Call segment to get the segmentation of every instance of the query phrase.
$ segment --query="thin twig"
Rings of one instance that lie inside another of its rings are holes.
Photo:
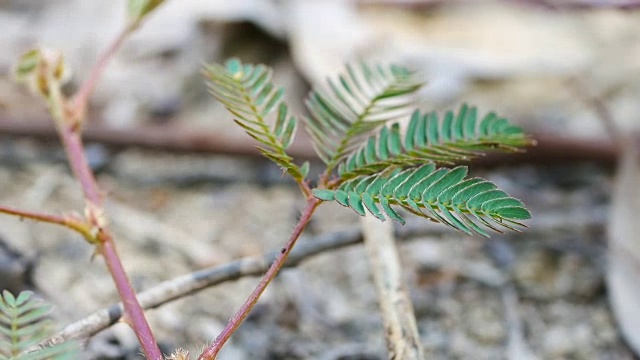
[[[251,294],[211,345],[199,356],[198,360],[214,360],[225,343],[241,324],[257,302],[259,298],[269,284],[275,277],[279,271],[284,265],[297,240],[300,236],[311,218],[316,208],[322,202],[315,198],[310,197],[304,210],[289,239],[276,258],[276,259],[261,279],[259,283]]]
[[[588,85],[578,77],[574,76],[568,80],[568,84],[574,92],[582,101],[593,110],[597,117],[604,127],[615,146],[621,148],[624,144],[628,145],[631,140],[629,136],[624,134],[617,124],[612,113],[604,100],[599,96],[593,95],[590,91]]]
[[[364,242],[377,292],[379,305],[382,314],[385,338],[387,343],[388,355],[389,359],[424,360],[424,352],[420,340],[412,304],[403,279],[401,267],[391,222],[383,222],[371,215],[366,215],[361,221],[364,237]]]
[[[262,256],[243,258],[220,266],[191,273],[163,282],[152,288],[138,294],[139,301],[145,309],[152,309],[210,287],[226,282],[236,280],[243,277],[262,275],[282,252],[279,251]],[[59,333],[39,345],[39,347],[51,346],[68,340],[86,338],[94,335],[119,321],[122,316],[122,305],[119,303],[95,312],[83,319],[68,325]],[[359,229],[330,233],[315,237],[297,245],[293,250],[285,263],[283,267],[293,267],[310,258],[328,251],[340,249],[361,242],[362,236]],[[416,231],[416,227],[402,230]]]
[[[124,42],[131,33],[140,24],[137,22],[132,22],[121,31],[121,32],[99,56],[97,60],[91,69],[89,74],[86,80],[73,98],[73,102],[72,103],[75,108],[77,118],[81,120],[85,118],[89,97],[93,91],[99,79],[102,75],[108,64],[115,54],[121,47]]]
[[[536,358],[527,345],[524,336],[524,327],[523,322],[518,311],[518,295],[514,286],[509,284],[501,287],[500,292],[502,298],[502,302],[504,306],[504,316],[507,327],[507,345],[506,356],[508,360],[535,360]]]
[[[60,225],[76,231],[88,240],[90,241],[92,237],[90,230],[82,220],[73,217],[53,215],[35,212],[26,211],[6,206],[0,205],[0,213],[16,216],[20,218],[25,218],[47,223]]]
[[[160,125],[117,128],[102,125],[98,122],[88,122],[83,129],[83,139],[88,142],[95,142],[117,148],[128,147],[136,147],[174,152],[199,153],[220,153],[234,155],[264,157],[256,148],[252,140],[244,136],[236,138],[227,136],[205,129],[192,129],[171,125]],[[20,119],[0,116],[0,135],[7,136],[33,138],[46,141],[58,141],[58,135],[51,121],[43,119]],[[304,134],[300,134],[297,138],[304,141],[297,141],[287,150],[293,156],[298,159],[316,159],[315,151],[305,139]]]
[[[62,103],[67,106],[62,114],[63,118],[56,122],[57,130],[67,155],[70,166],[75,177],[81,186],[85,200],[85,224],[89,227],[98,252],[103,256],[124,305],[125,313],[125,318],[133,329],[140,343],[142,350],[147,358],[151,360],[162,360],[163,356],[158,346],[145,317],[144,312],[136,297],[135,291],[131,285],[117,252],[112,234],[106,225],[104,210],[103,198],[93,173],[88,164],[81,136],[82,126],[85,121],[85,117],[88,99],[97,81],[103,72],[107,64],[121,46],[126,38],[139,23],[135,22],[126,27],[124,31],[113,41],[101,55],[91,70],[88,78],[71,102],[61,99],[58,104],[53,104],[52,109],[59,107]]]
[[[172,126],[147,126],[118,129],[90,123],[84,127],[83,138],[88,142],[95,142],[116,148],[133,147],[184,153],[210,153],[262,157],[255,147],[254,143],[243,138],[235,139],[202,129],[189,129]],[[611,140],[603,137],[586,139],[563,137],[541,133],[533,133],[532,137],[537,140],[538,146],[527,149],[527,152],[514,154],[492,153],[472,160],[471,164],[476,167],[484,167],[507,166],[516,164],[563,164],[574,162],[590,161],[613,167],[618,157],[618,149]],[[40,140],[57,140],[56,132],[51,123],[38,120],[24,120],[8,118],[0,118],[0,135],[34,138]],[[301,141],[296,141],[288,151],[290,155],[298,159],[313,159],[317,158],[310,142],[306,141],[300,136]],[[640,143],[640,139],[634,137],[634,142]]]
[[[279,251],[262,256],[239,259],[216,267],[201,270],[166,281],[138,294],[139,300],[144,309],[153,309],[216,285],[246,277],[261,275],[267,270],[280,252]],[[357,227],[347,230],[327,233],[307,239],[299,244],[293,249],[284,266],[288,268],[295,267],[314,256],[363,242],[361,230]],[[76,322],[68,325],[60,332],[38,346],[42,347],[58,344],[71,339],[88,338],[118,322],[122,316],[122,304],[114,304],[106,308],[99,310]],[[584,226],[591,227],[604,225],[604,219],[593,214],[602,214],[602,211],[589,211],[568,214],[574,221],[557,223],[544,220],[531,225],[532,236],[536,237],[535,231],[545,234],[569,228],[574,229]],[[456,233],[445,227],[417,222],[410,222],[403,226],[395,228],[396,240],[406,240],[427,234],[435,237]],[[490,286],[501,286],[502,282],[484,278],[473,277],[474,280]],[[549,220],[560,218],[557,214],[548,213]],[[475,276],[460,272],[461,276]],[[531,221],[541,220],[539,216]]]
[[[212,268],[202,270],[163,282],[152,288],[138,294],[139,300],[144,309],[152,309],[210,287],[244,277],[263,274],[281,253],[280,251],[261,256],[245,258]],[[359,229],[355,228],[350,230],[328,233],[315,237],[297,245],[286,260],[284,267],[294,267],[314,256],[330,251],[336,250],[362,242],[362,235]],[[86,338],[94,335],[119,321],[123,313],[121,304],[115,304],[104,309],[97,311],[83,319],[67,326],[59,333],[39,345],[40,347],[58,344],[68,340]],[[433,236],[439,236],[453,231],[439,226],[417,226],[408,224],[395,230],[399,239],[405,239],[424,234],[426,232]]]
[[[84,149],[84,146],[80,135],[77,130],[72,129],[71,127],[65,126],[60,132],[60,138],[63,144],[70,166],[75,177],[79,183],[84,194],[84,198],[96,207],[103,207],[103,199],[96,182],[95,177],[88,163]]]
[[[164,358],[159,349],[145,317],[142,307],[136,297],[135,291],[131,285],[117,253],[115,247],[113,240],[108,241],[103,241],[98,246],[99,251],[103,256],[115,283],[121,299],[124,299],[124,307],[126,311],[126,318],[135,331],[146,358],[155,360]]]

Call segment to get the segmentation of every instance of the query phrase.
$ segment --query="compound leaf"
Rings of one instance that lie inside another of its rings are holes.
[[[386,172],[370,175],[360,175],[343,183],[334,190],[316,189],[312,194],[320,200],[329,201],[336,200],[342,205],[350,208],[360,215],[364,215],[366,211],[381,219],[385,216],[404,224],[404,219],[392,206],[398,206],[412,213],[444,224],[457,230],[470,234],[476,233],[488,238],[488,234],[480,225],[496,231],[501,231],[500,227],[519,231],[510,224],[521,225],[518,221],[530,219],[531,215],[520,200],[511,197],[489,181],[477,178],[466,178],[467,168],[462,166],[451,169],[447,168],[435,168],[434,163],[428,163],[416,168],[411,168],[401,171]]]
[[[407,115],[410,107],[415,101],[415,94],[422,84],[413,73],[405,68],[393,65],[387,66],[371,66],[364,63],[354,65],[347,65],[346,73],[340,75],[335,79],[328,79],[328,90],[313,90],[306,101],[310,116],[303,118],[318,155],[326,164],[329,172],[361,143],[362,138],[388,121]],[[375,148],[365,146],[361,161],[374,160],[371,156],[377,153]],[[390,142],[395,150],[396,140],[392,135]]]
[[[295,117],[291,115],[287,106],[284,102],[284,89],[277,87],[271,82],[272,76],[272,70],[264,65],[255,65],[244,64],[237,59],[230,59],[225,66],[217,64],[211,64],[204,69],[209,81],[208,83],[211,94],[227,108],[236,117],[235,122],[245,130],[247,134],[264,146],[258,149],[267,157],[299,181],[305,178],[304,170],[293,163],[293,159],[286,151],[293,141],[296,133],[298,123]],[[271,116],[276,119],[270,121]]]
[[[78,347],[77,343],[70,341],[52,346],[41,348],[34,352],[24,353],[28,348],[39,343],[52,334],[51,320],[47,317],[51,309],[49,305],[42,301],[33,297],[33,293],[29,291],[23,291],[16,297],[8,291],[4,290],[0,297],[0,360],[53,360],[72,359],[76,358]]]
[[[368,137],[364,143],[339,164],[338,173],[342,179],[348,179],[355,176],[373,174],[390,166],[414,167],[430,161],[445,165],[450,165],[482,155],[482,152],[495,150],[511,152],[519,151],[519,148],[533,144],[533,140],[526,136],[520,128],[511,124],[506,119],[498,118],[493,112],[487,115],[479,122],[476,108],[462,105],[457,114],[447,111],[441,120],[435,112],[420,114],[417,110],[413,113],[404,137],[401,137],[398,123],[394,123],[389,126],[385,125],[375,134]]]

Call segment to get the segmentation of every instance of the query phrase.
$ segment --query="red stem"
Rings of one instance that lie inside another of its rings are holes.
[[[2,213],[17,216],[21,218],[26,218],[42,222],[61,225],[76,231],[82,234],[89,241],[91,237],[90,230],[82,220],[74,218],[27,211],[0,205],[0,213]]]
[[[150,329],[142,308],[138,301],[134,290],[130,283],[116,250],[115,243],[103,217],[103,198],[98,186],[94,175],[88,163],[81,135],[81,126],[84,120],[89,96],[93,90],[97,81],[103,72],[107,64],[132,30],[137,26],[137,22],[129,25],[110,45],[101,55],[93,67],[87,80],[76,94],[65,114],[65,121],[59,125],[58,131],[66,152],[73,174],[80,183],[86,202],[86,220],[92,231],[98,233],[92,237],[97,241],[97,250],[103,256],[116,286],[124,307],[125,316],[133,329],[148,360],[162,360],[163,356]]]
[[[83,191],[85,199],[92,203],[95,206],[102,207],[103,201],[102,196],[99,190],[94,176],[87,161],[81,136],[78,132],[68,126],[64,126],[60,131],[60,136],[67,154],[68,161],[76,178],[79,182]]]
[[[81,137],[77,127],[65,126],[59,132],[73,172],[80,183],[87,203],[87,221],[98,230],[98,250],[103,256],[114,281],[123,303],[126,315],[130,321],[142,348],[148,359],[155,360],[164,359],[158,347],[133,289],[128,279],[116,250],[112,235],[103,222],[101,214],[97,213],[103,209],[103,200],[93,173],[89,167]]]
[[[129,322],[134,330],[147,359],[152,360],[160,360],[165,359],[159,349],[145,317],[143,310],[137,299],[136,294],[131,285],[118,255],[112,238],[110,233],[105,232],[100,235],[101,241],[98,246],[98,250],[104,256],[105,261],[115,283],[125,310],[125,321]]]
[[[122,45],[128,36],[139,24],[138,22],[133,22],[126,27],[99,56],[96,62],[93,66],[86,80],[74,96],[72,105],[77,112],[76,115],[78,119],[84,119],[89,96],[93,91],[97,82],[101,76],[109,62],[117,51]]]
[[[294,245],[308,223],[315,210],[321,201],[313,197],[309,197],[305,208],[289,239],[286,244],[281,250],[273,263],[266,273],[265,273],[256,287],[240,308],[227,324],[225,328],[208,348],[199,356],[198,360],[214,360],[222,347],[242,323],[257,302],[259,298],[270,282],[274,279],[278,272],[283,266]]]

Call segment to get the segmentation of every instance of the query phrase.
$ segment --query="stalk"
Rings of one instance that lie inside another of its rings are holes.
[[[214,360],[221,349],[231,336],[238,328],[253,308],[261,295],[283,266],[293,247],[305,228],[321,201],[313,197],[309,197],[305,208],[289,239],[276,258],[266,273],[265,273],[256,287],[237,312],[230,320],[223,330],[208,348],[199,356],[198,360]]]
[[[104,257],[107,267],[112,277],[124,306],[125,318],[134,331],[147,358],[153,360],[162,360],[163,356],[153,335],[125,271],[117,251],[113,237],[107,226],[107,222],[104,213],[103,198],[93,173],[88,163],[81,135],[81,130],[85,117],[88,98],[101,74],[109,61],[134,27],[128,26],[101,55],[91,71],[88,79],[71,102],[67,103],[69,109],[63,113],[65,117],[58,124],[58,132],[64,147],[71,168],[82,189],[86,203],[85,216],[87,222],[95,236],[97,252]]]

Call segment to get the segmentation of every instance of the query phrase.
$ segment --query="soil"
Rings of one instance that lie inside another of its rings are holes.
[[[632,354],[618,334],[608,303],[603,277],[605,249],[604,232],[611,175],[603,168],[585,163],[556,167],[520,167],[479,172],[524,201],[535,216],[524,233],[501,235],[488,240],[452,233],[399,240],[399,249],[422,340],[429,359],[498,359],[524,353],[540,359],[633,359]],[[280,247],[294,225],[303,200],[297,188],[280,177],[260,174],[279,171],[267,162],[230,157],[164,154],[132,149],[118,152],[103,151],[99,181],[108,195],[110,222],[117,237],[119,250],[135,287],[140,290],[183,274],[245,256],[259,255]],[[386,359],[383,329],[365,253],[360,245],[315,256],[296,268],[283,271],[221,354],[221,359]],[[14,281],[13,289],[30,288],[56,305],[55,318],[61,325],[78,319],[118,299],[100,258],[92,258],[91,247],[73,233],[51,226],[0,216],[2,242],[24,266],[22,277]],[[18,207],[59,212],[82,208],[77,186],[58,155],[59,149],[23,141],[3,141],[0,202]],[[255,277],[226,283],[148,312],[149,320],[166,352],[181,346],[195,353],[214,337],[258,281]],[[139,359],[136,339],[125,325],[119,324],[91,339],[83,359]],[[300,242],[313,241],[315,235],[358,228],[358,215],[337,205],[322,205]],[[31,154],[29,163],[5,162],[14,153]]]

